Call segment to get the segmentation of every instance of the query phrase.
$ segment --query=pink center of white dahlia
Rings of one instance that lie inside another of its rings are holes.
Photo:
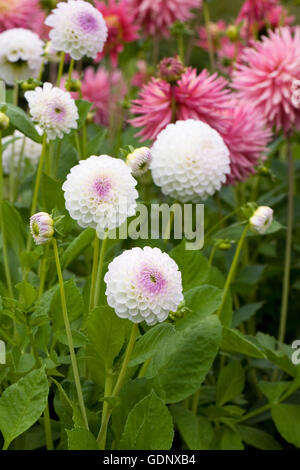
[[[52,119],[57,122],[61,122],[65,119],[66,113],[66,109],[59,104],[55,103],[52,104],[50,109],[51,109],[50,113],[51,115],[51,119]]]
[[[162,275],[157,269],[149,267],[144,267],[140,273],[139,278],[139,282],[141,287],[149,293],[153,294],[157,294],[162,292],[167,287],[167,282]]]
[[[103,177],[99,177],[94,181],[93,188],[94,190],[101,199],[103,199],[108,196],[112,186],[111,184],[111,180],[107,177],[105,176],[101,176]]]
[[[79,26],[84,32],[88,33],[92,33],[97,31],[98,29],[98,24],[96,18],[91,14],[86,12],[82,12],[78,17],[77,21]]]

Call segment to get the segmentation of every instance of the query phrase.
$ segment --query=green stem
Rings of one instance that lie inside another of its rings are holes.
[[[46,133],[43,134],[42,149],[41,156],[39,162],[36,178],[32,202],[30,214],[31,216],[36,212],[38,197],[39,191],[42,172],[46,153],[47,145],[47,138]]]
[[[288,172],[288,212],[287,231],[285,253],[284,273],[283,286],[280,319],[279,334],[278,338],[279,342],[284,342],[285,335],[286,331],[286,326],[288,310],[289,291],[290,283],[291,258],[292,246],[293,218],[293,208],[294,186],[294,169],[292,151],[290,139],[288,137],[287,142],[287,150]]]
[[[14,85],[13,92],[13,103],[16,107],[18,104],[18,98],[19,86],[16,82]]]
[[[44,290],[45,282],[47,271],[47,262],[49,247],[49,245],[47,245],[46,244],[43,258],[41,262],[39,275],[40,279],[39,289],[38,294],[37,300],[39,300],[42,295]]]
[[[203,0],[203,14],[205,22],[206,31],[208,44],[209,54],[211,69],[213,72],[215,68],[215,60],[214,56],[213,43],[210,28],[210,17],[209,8],[207,2],[207,0]]]
[[[72,77],[72,75],[74,67],[74,60],[75,59],[71,58],[69,67],[68,76],[68,81],[71,81]]]
[[[47,404],[46,407],[44,411],[44,428],[45,432],[46,446],[47,450],[52,450],[54,449],[52,432],[50,416],[49,409],[49,405],[47,400]]]
[[[108,236],[108,232],[106,232],[104,237],[102,241],[100,255],[97,273],[95,288],[95,292],[94,299],[93,307],[97,307],[99,303],[101,292],[101,285],[103,269],[103,265]]]
[[[107,425],[105,425],[106,421],[108,425],[107,417],[109,413],[110,404],[109,403],[105,398],[111,396],[112,392],[113,375],[112,374],[110,370],[106,375],[105,383],[104,396],[104,400],[102,414],[101,424],[101,428],[103,428],[103,435],[101,436],[101,440],[99,444],[100,449],[105,449],[107,433]]]
[[[245,227],[238,244],[236,250],[230,269],[225,283],[221,304],[217,312],[217,314],[222,321],[222,315],[225,303],[227,299],[227,297],[229,293],[230,286],[234,278],[236,271],[238,263],[241,250],[245,239],[249,228],[249,224],[248,223]]]
[[[127,348],[122,365],[117,381],[112,393],[112,398],[117,397],[119,393],[125,379],[128,366],[132,351],[134,346],[138,331],[138,324],[133,324],[130,338],[128,343]],[[103,414],[102,418],[102,422],[99,434],[97,440],[100,450],[105,450],[106,440],[107,428],[111,414],[111,406],[109,405]]]
[[[215,244],[212,248],[209,258],[208,263],[209,266],[211,266],[217,249],[217,244]]]
[[[95,232],[94,248],[93,259],[93,263],[91,279],[90,297],[89,302],[89,311],[92,311],[94,307],[95,293],[96,289],[97,277],[97,271],[99,256],[100,241],[96,233]]]
[[[206,241],[212,233],[221,225],[227,220],[238,212],[240,211],[240,207],[234,210],[223,218],[216,224],[210,229],[209,229],[205,235]]]
[[[194,415],[197,415],[198,408],[200,395],[200,389],[193,395],[192,406],[192,411]]]
[[[64,285],[59,256],[58,250],[57,243],[55,238],[53,238],[53,246],[55,259],[60,290],[62,311],[68,343],[70,354],[73,372],[79,403],[84,423],[86,428],[89,429],[83,396],[80,380],[79,372],[73,343],[72,333],[68,316]]]
[[[65,52],[62,51],[61,54],[59,67],[58,72],[57,79],[57,83],[56,84],[58,88],[60,85],[63,72],[64,63],[65,57]]]

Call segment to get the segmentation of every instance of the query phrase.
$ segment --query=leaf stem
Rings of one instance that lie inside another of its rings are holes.
[[[287,138],[287,151],[288,173],[288,212],[287,231],[285,251],[284,276],[283,283],[282,298],[280,318],[279,334],[278,338],[279,342],[284,342],[285,335],[286,331],[286,326],[288,310],[289,291],[290,283],[291,258],[292,246],[293,218],[293,208],[294,186],[294,169],[292,151],[290,138]]]
[[[212,37],[210,27],[210,17],[209,8],[207,2],[207,0],[203,0],[203,15],[204,17],[206,30],[207,38],[209,53],[210,62],[211,70],[214,71],[215,67],[215,61],[214,54]]]
[[[57,244],[55,237],[52,241],[53,243],[54,255],[55,259],[59,284],[61,299],[61,303],[66,333],[67,337],[71,360],[73,372],[79,403],[80,408],[85,426],[88,430],[89,429],[85,406],[84,402],[79,373],[73,342],[72,334],[69,320],[68,316],[64,285],[59,256]]]
[[[93,259],[93,263],[91,279],[90,297],[89,302],[89,311],[92,311],[94,307],[95,294],[97,278],[97,271],[99,256],[100,241],[98,237],[96,232],[95,231],[94,248]]]
[[[95,289],[94,302],[93,307],[97,307],[99,303],[101,292],[101,285],[103,269],[103,265],[106,247],[107,244],[108,232],[106,232],[104,237],[102,241],[101,247],[100,256],[97,273]]]
[[[61,80],[63,72],[64,63],[65,57],[65,52],[62,51],[60,57],[60,62],[58,72],[56,86],[59,87],[60,87]]]
[[[235,275],[238,263],[241,250],[245,239],[249,228],[249,224],[247,224],[244,229],[238,244],[236,250],[230,269],[225,283],[221,304],[217,312],[218,317],[222,320],[222,315],[225,303],[226,302],[230,287]]]

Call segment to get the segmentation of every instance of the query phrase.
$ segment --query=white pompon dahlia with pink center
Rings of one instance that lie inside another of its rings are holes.
[[[107,273],[104,278],[106,285],[106,293],[108,304],[115,309],[116,314],[121,318],[126,318],[135,323],[139,323],[145,320],[148,325],[154,325],[159,322],[163,322],[168,316],[171,311],[175,312],[183,299],[181,274],[176,263],[167,253],[163,253],[160,249],[146,246],[142,249],[138,247],[126,251],[116,258],[109,264]]]
[[[89,227],[95,228],[100,239],[106,230],[111,230],[121,225],[129,216],[133,216],[136,210],[138,194],[135,188],[137,182],[133,177],[130,169],[125,162],[120,159],[114,158],[107,155],[92,156],[85,160],[81,160],[78,165],[73,167],[67,177],[62,187],[64,194],[66,203],[66,207],[73,219],[77,221],[80,226],[84,228]]]
[[[95,59],[98,53],[102,52],[107,36],[107,26],[101,13],[87,1],[77,0],[70,0],[67,2],[59,2],[57,6],[45,20],[45,24],[52,28],[49,34],[54,49],[68,53],[73,59],[78,60],[85,56]]]

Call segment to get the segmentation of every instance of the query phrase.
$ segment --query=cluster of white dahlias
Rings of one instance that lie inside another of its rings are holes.
[[[80,0],[70,0],[67,2],[59,2],[57,6],[45,20],[45,24],[52,28],[49,34],[53,48],[58,51],[63,51],[69,54],[73,59],[77,60],[81,59],[85,55],[92,58],[96,58],[97,54],[103,50],[104,44],[107,38],[107,27],[105,22],[101,13],[88,2]]]
[[[183,299],[181,274],[176,263],[167,253],[163,253],[160,249],[148,247],[140,248],[136,247],[124,252],[110,263],[105,277],[107,301],[119,317],[128,319],[135,323],[145,321],[149,325],[153,325],[166,319],[171,311],[176,311],[180,303]]]
[[[18,80],[26,80],[31,77],[37,78],[42,63],[43,47],[44,44],[36,34],[29,30],[21,28],[14,28],[5,31],[0,34],[0,78],[4,80],[7,84],[12,85]]]
[[[126,218],[135,214],[137,203],[138,193],[135,188],[137,183],[131,174],[131,170],[122,160],[105,155],[99,156],[92,156],[85,160],[80,161],[79,164],[73,167],[67,177],[62,187],[65,194],[66,207],[69,212],[71,217],[76,220],[81,227],[91,227],[95,228],[100,238],[105,231],[113,229],[121,225],[126,219]]]
[[[78,111],[75,102],[69,93],[55,87],[50,83],[47,82],[43,84],[43,88],[38,87],[33,91],[28,91],[25,93],[25,97],[28,101],[30,113],[40,132],[41,133],[46,132],[48,140],[53,140],[58,137],[62,138],[65,133],[69,133],[73,129],[77,128]]]
[[[230,164],[229,151],[219,133],[208,125],[200,121],[190,119],[183,121],[178,121],[174,124],[169,124],[158,136],[151,150],[152,156],[151,170],[155,184],[159,186],[164,194],[182,202],[198,202],[214,194],[226,180],[226,175],[230,173]]]
[[[9,174],[11,169],[12,164],[14,169],[24,170],[25,164],[27,160],[32,168],[34,168],[37,166],[41,153],[42,145],[38,143],[33,141],[18,131],[15,131],[13,135],[5,137],[3,140],[3,151],[2,160],[3,170],[4,174]]]

